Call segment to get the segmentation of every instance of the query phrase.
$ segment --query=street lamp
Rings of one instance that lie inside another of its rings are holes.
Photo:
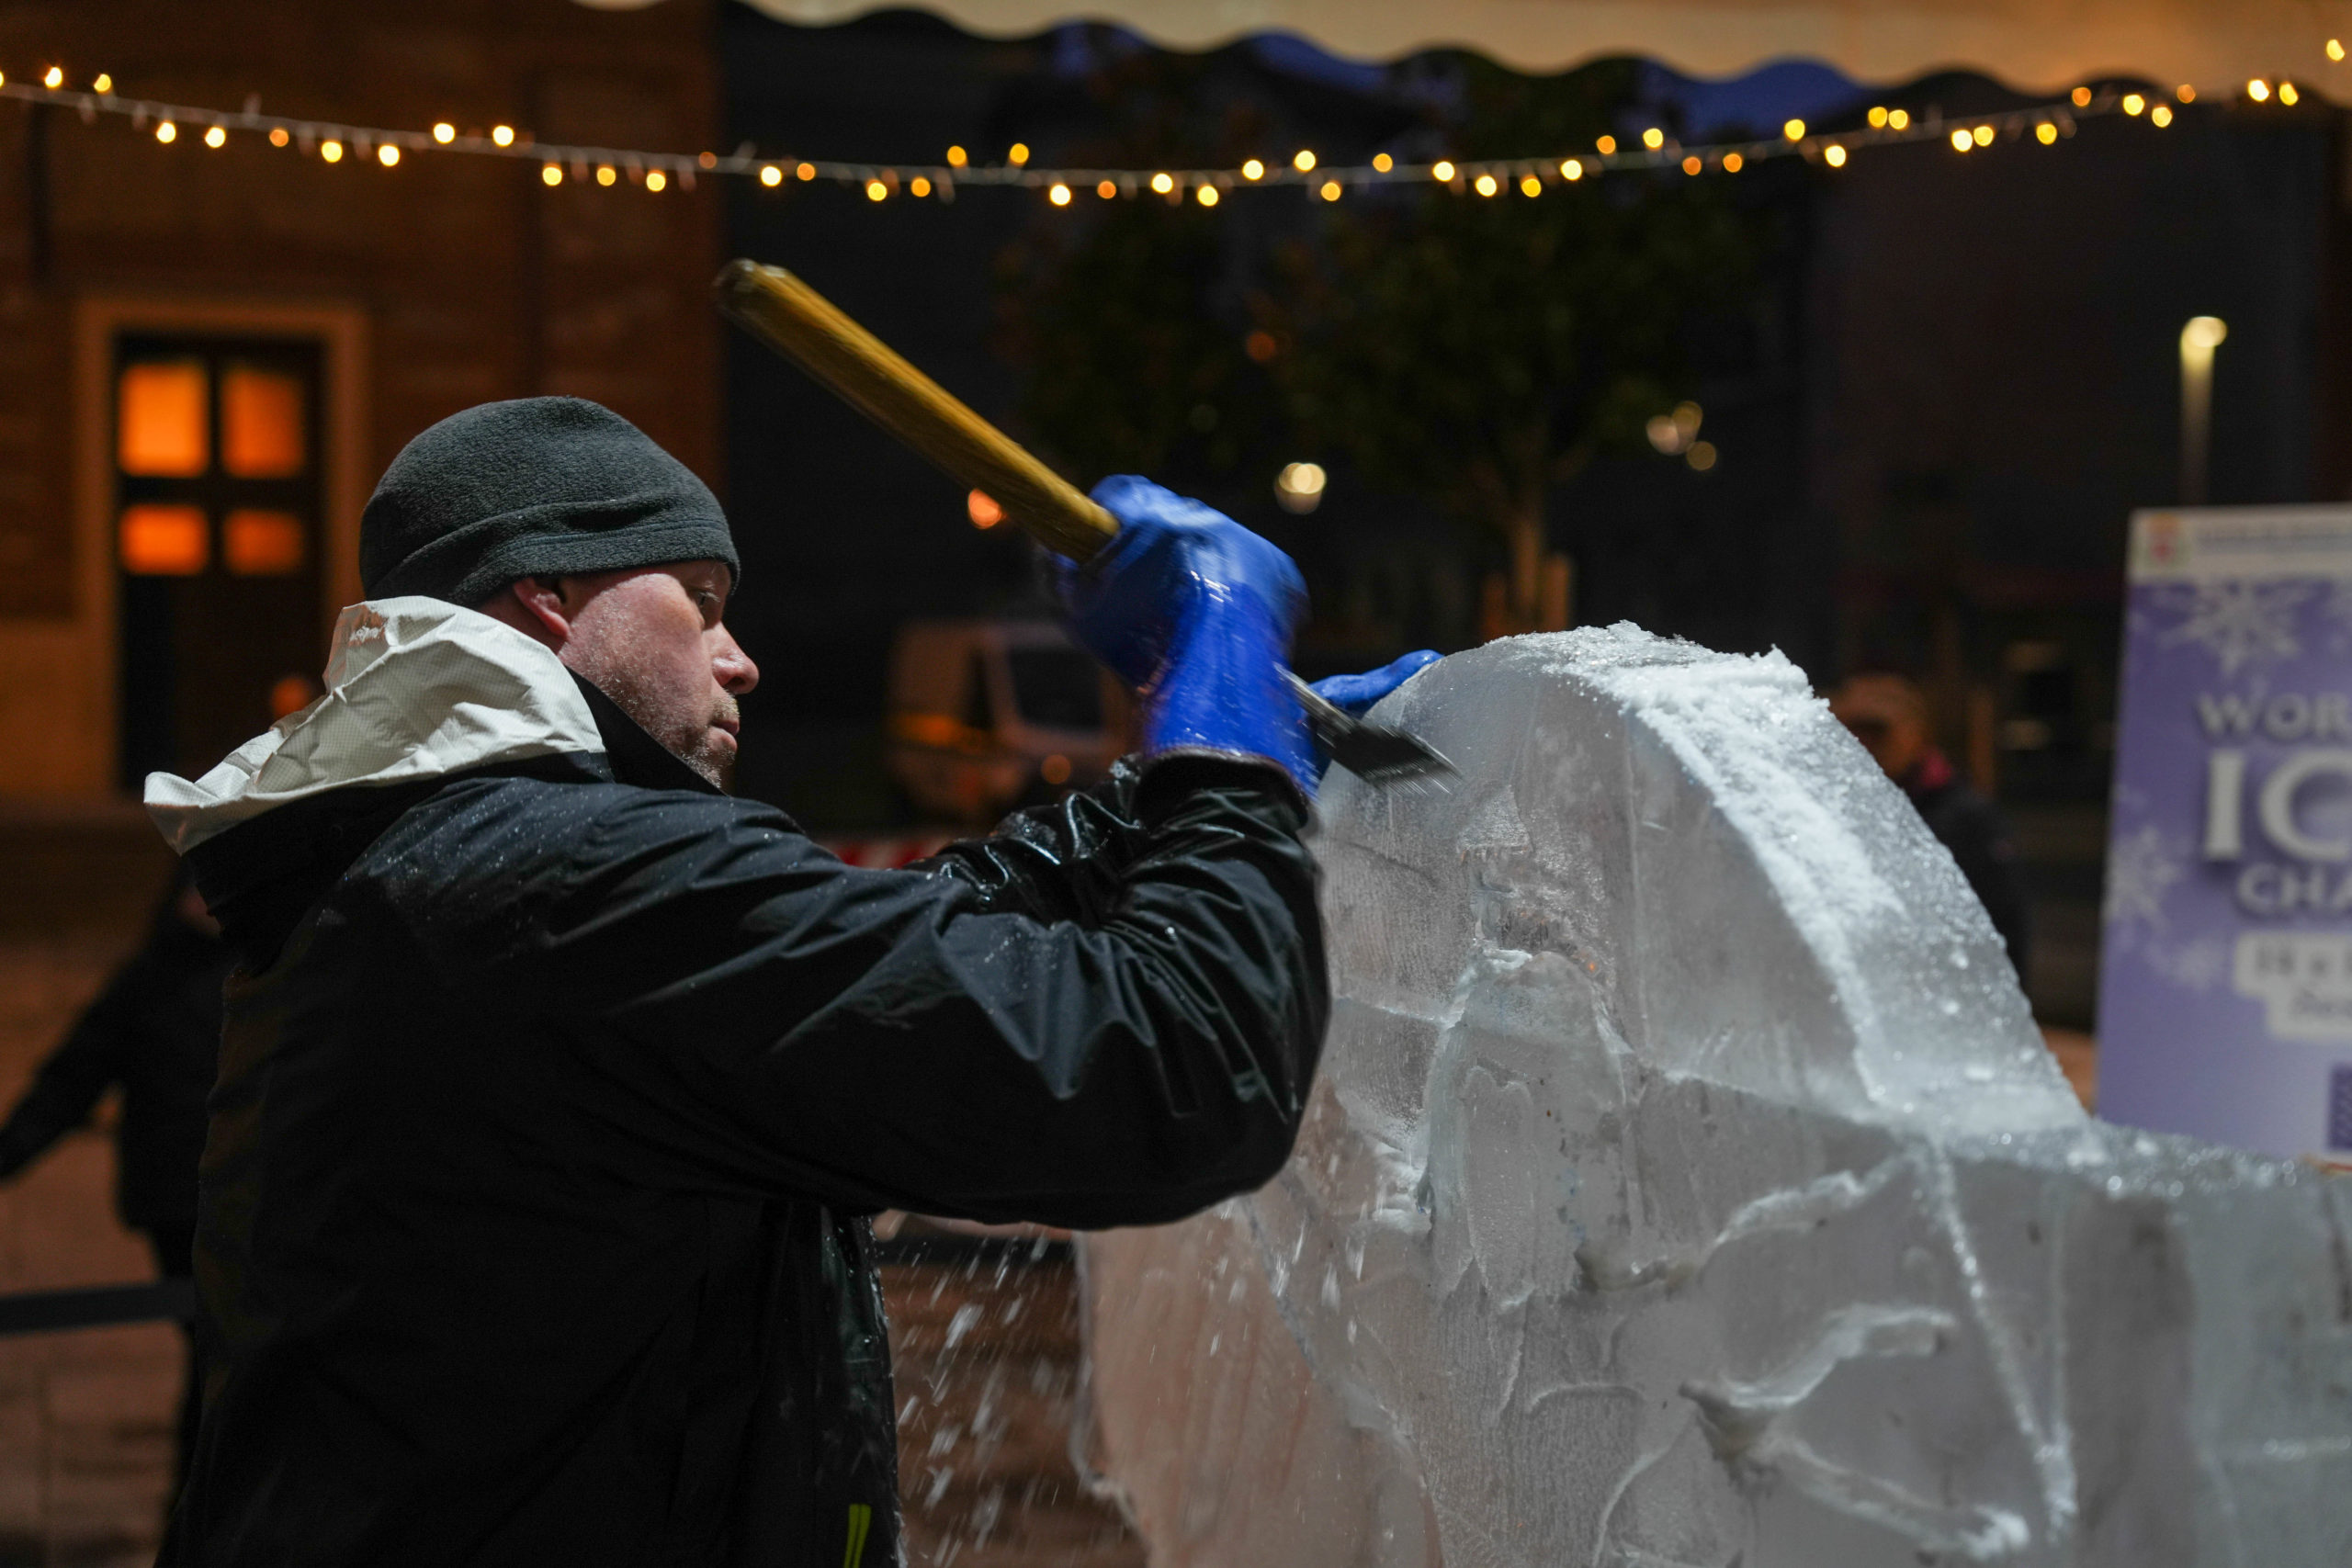
[[[2184,323],[2179,338],[2181,400],[2180,504],[2191,506],[2203,504],[2207,495],[2211,422],[2211,378],[2214,351],[2227,337],[2226,324],[2217,317],[2198,316]]]

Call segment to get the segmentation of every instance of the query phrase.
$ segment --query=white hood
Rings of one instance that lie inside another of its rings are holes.
[[[144,804],[165,838],[182,853],[220,832],[288,802],[353,785],[385,785],[433,777],[491,763],[569,752],[603,752],[605,745],[586,700],[554,651],[490,617],[437,599],[405,595],[345,607],[334,627],[323,696],[241,747],[196,782],[157,772],[145,780]]]

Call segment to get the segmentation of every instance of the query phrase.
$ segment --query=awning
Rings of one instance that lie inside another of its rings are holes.
[[[1264,31],[1297,33],[1337,55],[1377,62],[1442,46],[1471,49],[1524,72],[1553,73],[1603,56],[1644,56],[1695,77],[1734,76],[1777,59],[1822,61],[1860,82],[1895,84],[1948,67],[1979,71],[2021,91],[2058,90],[2086,80],[2126,76],[2212,91],[2284,76],[2341,100],[2352,85],[2352,64],[2333,63],[2325,51],[2331,38],[2352,43],[2352,0],[933,0],[923,7],[978,35],[1020,38],[1076,19],[1116,23],[1165,46],[1197,51]],[[805,25],[835,24],[886,6],[881,0],[748,0],[777,19]]]

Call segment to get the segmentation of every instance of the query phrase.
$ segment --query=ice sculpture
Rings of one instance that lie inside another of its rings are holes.
[[[1464,774],[1450,794],[1374,793],[1336,774],[1325,794],[1322,851],[1339,1012],[1299,1154],[1275,1184],[1180,1226],[1094,1237],[1087,1253],[1095,1461],[1125,1497],[1159,1567],[1915,1568],[1935,1564],[2352,1564],[2352,1187],[2312,1171],[2086,1120],[2041,1047],[1995,934],[1947,855],[1784,659],[1721,656],[1622,626],[1517,639],[1445,660],[1379,710],[1444,750]]]

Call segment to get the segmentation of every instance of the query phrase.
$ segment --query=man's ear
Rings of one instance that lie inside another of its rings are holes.
[[[481,612],[559,651],[571,639],[571,604],[562,592],[562,580],[550,578],[522,578],[508,584],[480,608]]]

